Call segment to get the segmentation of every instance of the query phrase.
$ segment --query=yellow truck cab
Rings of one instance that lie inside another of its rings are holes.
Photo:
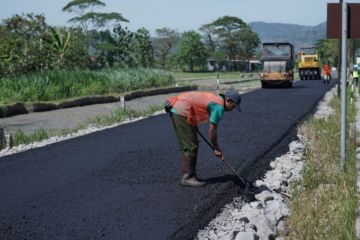
[[[313,47],[308,47],[306,48],[300,48],[300,50],[298,54],[298,62],[299,76],[301,80],[320,80],[321,78],[320,63],[319,56],[315,48]]]

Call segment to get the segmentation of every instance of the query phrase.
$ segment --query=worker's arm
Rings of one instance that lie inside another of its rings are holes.
[[[222,151],[221,151],[217,141],[217,125],[212,123],[210,123],[209,132],[209,138],[212,144],[215,149],[214,152],[215,156],[221,159],[223,159],[223,155]]]

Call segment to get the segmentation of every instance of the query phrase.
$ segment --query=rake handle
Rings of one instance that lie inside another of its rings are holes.
[[[225,158],[224,157],[222,158],[221,159],[233,173],[234,174],[246,185],[247,183],[244,179],[239,176],[235,170]],[[215,148],[213,146],[205,137],[199,130],[197,127],[196,130],[197,132],[201,137],[208,145],[214,152],[215,150]]]
[[[198,128],[196,128],[197,133],[201,136],[201,137],[208,145],[214,152],[215,150],[215,149],[211,143],[204,137],[206,136],[203,136],[201,132],[200,132]]]

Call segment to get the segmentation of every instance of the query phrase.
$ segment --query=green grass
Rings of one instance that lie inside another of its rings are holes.
[[[328,240],[355,239],[355,221],[357,205],[356,172],[356,148],[347,141],[347,151],[346,167],[343,173],[340,168],[339,152],[340,140],[340,101],[336,96],[331,103],[337,114],[327,119],[316,119],[312,118],[306,121],[299,129],[311,143],[307,148],[305,160],[305,169],[303,175],[303,179],[300,184],[301,188],[293,188],[302,190],[296,190],[290,203],[292,213],[288,222],[289,230],[289,234],[286,239],[321,239]],[[347,117],[348,123],[355,121],[356,110],[354,104],[348,104]]]
[[[18,130],[13,134],[11,134],[12,143],[11,144],[12,146],[16,146],[22,144],[29,144],[29,143],[41,141],[48,138],[51,134],[51,133],[44,129],[39,129],[34,132],[30,134],[27,134],[20,130]]]
[[[111,115],[107,116],[90,118],[82,124],[83,128],[91,124],[99,125],[104,126],[110,125],[116,123],[122,122],[128,119],[133,119],[135,118],[148,116],[152,114],[157,111],[159,111],[163,109],[163,105],[151,105],[145,110],[133,110],[121,109],[114,111]]]
[[[155,69],[123,69],[119,70],[113,69],[109,69],[100,71],[80,70],[58,70],[46,71],[13,77],[2,78],[0,81],[0,103],[5,104],[17,102],[21,102],[28,103],[42,101],[53,101],[78,97],[98,95],[119,94],[129,91],[173,85],[175,81],[173,73]]]

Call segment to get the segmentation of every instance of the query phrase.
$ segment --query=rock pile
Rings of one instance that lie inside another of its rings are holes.
[[[302,136],[298,135],[300,140],[292,142],[289,146],[289,151],[286,155],[276,158],[270,165],[272,169],[266,173],[264,179],[256,181],[255,185],[261,189],[269,189],[255,195],[256,200],[248,203],[244,203],[241,197],[234,199],[232,203],[225,206],[223,210],[205,229],[200,231],[197,238],[200,240],[205,239],[224,239],[239,240],[274,239],[277,234],[281,232],[286,233],[285,219],[290,215],[290,211],[286,203],[287,198],[291,196],[290,184],[297,181],[301,180],[301,175],[304,165],[302,160],[305,150],[305,140]]]

